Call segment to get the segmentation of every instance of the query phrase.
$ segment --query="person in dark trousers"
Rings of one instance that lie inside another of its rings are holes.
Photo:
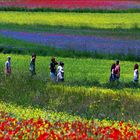
[[[30,64],[30,68],[31,76],[36,75],[35,64],[36,58],[36,54],[32,54],[32,56]]]
[[[58,65],[58,64],[53,56],[51,59],[50,67],[49,65],[50,71],[50,78],[52,81],[56,81],[56,75],[57,77],[56,69],[56,65]]]
[[[120,67],[119,60],[116,60],[115,73],[115,79],[119,81],[120,77]]]
[[[139,80],[139,74],[138,70],[139,66],[140,65],[136,64],[134,66],[134,79],[133,80],[134,82],[138,82]]]
[[[111,73],[109,81],[111,82],[115,81],[116,77],[115,72],[115,68],[116,66],[114,62],[111,67]]]

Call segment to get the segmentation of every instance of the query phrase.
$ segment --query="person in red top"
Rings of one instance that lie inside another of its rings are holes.
[[[119,60],[116,60],[115,75],[117,76],[115,76],[116,80],[119,80],[120,78],[120,67]]]

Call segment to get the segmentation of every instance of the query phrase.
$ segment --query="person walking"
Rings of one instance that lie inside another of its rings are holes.
[[[51,59],[50,67],[49,65],[50,71],[50,78],[52,81],[56,81],[56,74],[57,76],[56,71],[56,65],[58,65],[58,64],[53,56]]]
[[[133,80],[134,82],[138,82],[139,80],[139,74],[138,70],[139,66],[140,65],[136,64],[134,66],[134,79]]]
[[[57,70],[57,82],[63,82],[64,80],[64,63],[62,62],[60,62]]]
[[[116,60],[115,73],[115,79],[119,81],[120,77],[120,67],[119,60]]]
[[[7,75],[11,75],[11,57],[9,56],[8,55],[7,60],[5,63],[5,74]]]
[[[115,68],[116,66],[114,62],[111,67],[111,73],[109,81],[111,82],[115,81],[116,76],[115,73]]]
[[[31,76],[36,75],[35,63],[36,59],[36,54],[32,54],[32,56],[30,64],[30,69],[29,67],[31,74]]]

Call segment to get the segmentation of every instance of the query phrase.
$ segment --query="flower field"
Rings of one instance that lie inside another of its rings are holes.
[[[93,29],[137,29],[140,27],[140,14],[138,13],[131,13],[133,14],[127,13],[116,13],[118,14],[108,13],[104,14],[100,13],[67,13],[61,12],[63,13],[53,12],[45,12],[47,13],[41,12],[0,12],[0,22],[2,25],[5,24],[11,24],[25,26],[34,26],[35,30],[34,28],[35,31],[38,26],[43,26],[44,30],[47,26],[63,27],[74,28],[78,28],[82,29],[86,28]]]
[[[3,75],[4,63],[8,55],[0,54],[0,65],[2,66],[0,69],[1,72],[0,77],[0,137],[2,140],[23,139],[40,139],[44,140],[49,139],[90,139],[104,140],[109,139],[124,139],[129,140],[133,139],[140,140],[140,128],[139,124],[140,116],[139,110],[140,106],[139,84],[137,85],[130,82],[133,77],[133,66],[134,62],[126,61],[121,61],[121,83],[112,85],[108,84],[109,70],[113,60],[108,60],[67,58],[58,57],[57,59],[65,62],[65,83],[61,84],[54,84],[49,81],[49,72],[48,68],[50,57],[42,57],[38,56],[36,65],[37,67],[37,75],[32,79],[29,75],[28,64],[29,66],[30,56],[12,55],[12,71],[13,73],[11,77],[7,78]],[[96,71],[90,71],[96,69]]]
[[[134,64],[139,64],[140,57],[136,51],[137,55],[120,55],[115,52],[115,54],[105,54],[105,44],[111,51],[111,46],[122,49],[125,53],[125,48],[128,53],[132,51],[137,48],[139,49],[140,31],[140,14],[136,12],[132,13],[127,12],[125,13],[107,13],[97,12],[93,13],[71,12],[53,12],[49,11],[39,12],[23,12],[24,8],[20,12],[14,11],[10,11],[4,12],[1,7],[10,6],[16,7],[37,8],[42,8],[67,9],[87,9],[85,8],[98,9],[135,9],[140,9],[140,2],[137,0],[133,1],[127,0],[116,0],[112,1],[98,0],[39,0],[0,0],[0,89],[0,140],[89,140],[140,140],[140,84],[133,81]],[[55,56],[57,61],[61,61],[65,63],[64,67],[65,79],[63,83],[53,82],[50,79],[50,74],[49,65],[52,56]],[[115,59],[120,59],[121,75],[119,82],[109,83],[110,72],[110,68]],[[37,53],[36,64],[36,75],[30,76],[29,66],[32,52]],[[8,76],[4,74],[5,62],[10,54],[11,58],[12,74]],[[78,43],[82,44],[83,48],[88,47],[88,51],[76,51],[76,48],[72,49],[72,45],[81,49]],[[90,46],[96,46],[97,50],[101,47],[104,53],[98,54],[95,49],[92,53]],[[71,46],[71,50],[64,49],[66,43]],[[57,48],[53,48],[55,43]]]
[[[140,4],[139,0],[134,0],[136,1],[130,0],[85,0],[87,1],[81,0],[58,0],[60,1],[56,0],[23,0],[25,1],[20,0],[12,1],[13,0],[7,1],[9,0],[5,1],[1,0],[0,3],[1,6],[16,6],[23,7],[25,6],[31,8],[37,7],[54,8],[59,8],[64,9],[69,8],[67,9],[82,8],[89,8],[106,9],[111,9],[109,8],[116,9],[123,9],[136,8],[140,8]]]
[[[36,47],[39,44],[46,46],[40,48],[46,49],[44,48],[51,47],[65,49],[97,52],[104,53],[104,49],[107,54],[114,54],[114,52],[117,54],[127,54],[133,50],[133,54],[137,54],[134,56],[139,56],[140,32],[139,28],[140,26],[140,13],[82,13],[46,12],[0,12],[0,35],[6,38],[16,39],[9,43],[5,43],[9,46],[15,47],[17,40],[24,41],[32,43],[36,43]],[[22,42],[20,46],[19,44],[19,49],[25,47]],[[4,38],[0,40],[3,43],[5,39]],[[14,41],[15,43],[9,44]],[[31,48],[30,45],[27,46]],[[46,51],[43,52],[47,53]],[[53,51],[48,51],[51,52]],[[60,50],[59,53],[60,55]]]
[[[59,121],[54,123],[50,123],[49,121],[39,118],[36,120],[32,118],[27,120],[23,119],[17,119],[10,116],[6,113],[2,112],[0,114],[0,121],[1,119],[0,126],[0,136],[1,140],[23,139],[29,139],[44,140],[48,139],[59,140],[67,139],[72,140],[82,140],[84,139],[89,140],[93,140],[97,139],[99,140],[114,139],[118,140],[118,139],[122,140],[124,139],[128,140],[133,139],[131,140],[136,140],[140,139],[140,130],[137,125],[134,125],[134,126],[129,123],[119,122],[117,124],[113,123],[109,126],[103,126],[101,122],[99,123],[92,121],[88,122],[73,121],[75,122],[61,122]]]

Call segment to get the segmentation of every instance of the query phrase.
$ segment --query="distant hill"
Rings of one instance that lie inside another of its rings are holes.
[[[80,9],[86,8],[103,9],[129,9],[136,8],[140,9],[140,0],[107,0],[0,0],[0,6],[8,6],[21,7],[36,8],[40,7],[51,8],[66,8],[71,9],[82,8]]]

